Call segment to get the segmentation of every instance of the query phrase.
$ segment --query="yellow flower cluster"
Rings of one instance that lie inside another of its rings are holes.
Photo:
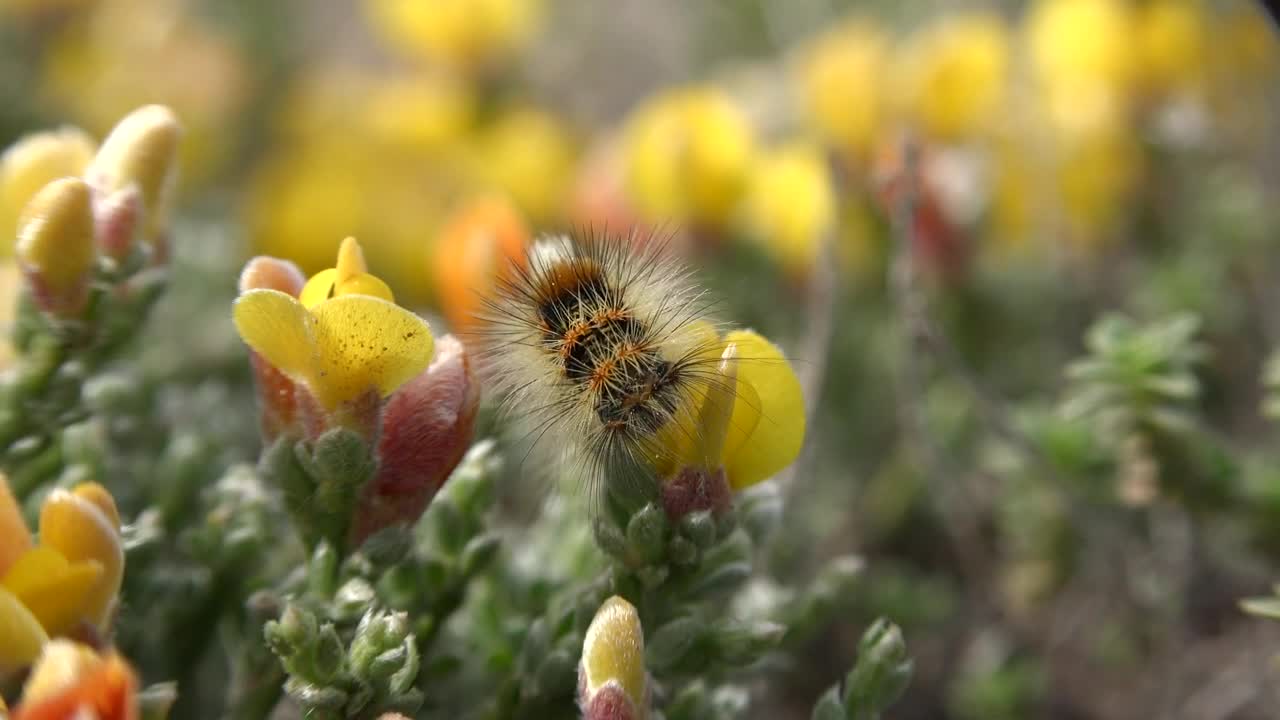
[[[0,475],[0,678],[31,665],[51,638],[66,635],[85,625],[101,635],[109,624],[123,577],[124,555],[120,534],[120,518],[111,495],[100,485],[88,482],[69,490],[54,490],[40,508],[38,543],[33,540],[5,478]]]

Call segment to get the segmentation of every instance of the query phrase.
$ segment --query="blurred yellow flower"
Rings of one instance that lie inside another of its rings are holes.
[[[559,221],[565,215],[569,190],[575,171],[576,152],[573,141],[560,120],[549,113],[529,108],[506,110],[490,125],[482,130],[477,138],[476,169],[480,184],[487,189],[506,192],[535,224],[550,224]]]
[[[35,133],[22,138],[0,155],[0,259],[12,253],[20,214],[32,197],[49,182],[64,177],[81,175],[92,160],[96,149],[93,139],[79,129],[67,127],[59,130]]]
[[[625,140],[628,188],[641,212],[654,221],[689,221],[715,226],[723,224],[735,209],[745,190],[754,151],[753,132],[743,112],[728,95],[714,88],[699,87],[669,91],[648,100],[634,112],[628,123]]]
[[[74,630],[81,623],[88,623],[102,633],[108,625],[123,578],[124,558],[118,511],[109,493],[97,483],[85,483],[70,490],[53,490],[40,509],[40,544],[33,544],[5,478],[0,475],[0,544],[6,549],[0,555],[0,676],[31,663],[48,637],[63,635]]]
[[[542,0],[365,0],[366,15],[375,31],[402,51],[457,68],[477,69],[507,57],[527,43],[536,31],[542,8]]]
[[[826,140],[857,159],[865,159],[878,141],[883,129],[886,110],[884,76],[889,64],[889,41],[877,26],[867,21],[855,20],[844,23],[819,37],[803,50],[798,69],[798,85],[803,106],[809,121]]]
[[[747,221],[754,235],[761,240],[788,273],[802,277],[808,274],[816,261],[822,238],[834,225],[836,213],[836,199],[827,163],[820,148],[804,142],[793,142],[780,147],[763,152],[752,170],[752,180],[746,206]]]
[[[439,74],[417,74],[371,82],[366,100],[357,116],[367,127],[369,135],[388,145],[418,153],[438,152],[461,140],[472,125],[475,112],[475,101],[466,85]],[[348,94],[342,101],[349,103],[352,97]]]
[[[233,319],[242,339],[269,364],[295,381],[306,385],[324,409],[333,411],[372,392],[384,398],[426,368],[431,360],[433,339],[426,321],[396,305],[387,285],[367,272],[359,245],[349,237],[342,245],[335,268],[312,277],[298,298],[272,289],[252,289],[241,294],[234,304]]]
[[[1039,0],[1028,13],[1026,29],[1034,75],[1047,104],[1047,119],[1060,131],[1090,133],[1124,124],[1137,66],[1133,18],[1127,3],[1122,0]]]
[[[164,103],[184,119],[187,135],[180,152],[185,178],[200,181],[216,171],[231,154],[226,151],[236,135],[229,131],[249,93],[249,70],[228,37],[197,21],[187,4],[176,0],[121,0],[94,3],[88,12],[76,15],[53,39],[44,58],[42,85],[55,105],[66,110],[91,131],[104,134],[117,120],[136,108],[150,103]]]
[[[668,476],[684,467],[723,468],[730,487],[739,490],[768,479],[792,463],[798,456],[804,440],[806,421],[802,389],[791,365],[778,347],[752,330],[735,330],[716,340],[714,328],[707,326],[697,331],[707,336],[701,344],[719,351],[714,355],[708,350],[707,357],[720,357],[714,378],[692,404],[693,412],[677,416],[660,434],[657,451],[659,475]]]
[[[1198,91],[1205,79],[1208,39],[1208,16],[1200,0],[1156,0],[1140,8],[1136,23],[1140,78],[1146,91],[1158,95],[1166,95]]]
[[[1057,172],[1057,180],[1062,207],[1074,238],[1088,246],[1104,238],[1107,231],[1129,203],[1142,172],[1142,152],[1137,138],[1130,132],[1099,133],[1076,139],[1063,149]]]
[[[1003,108],[1010,72],[1010,40],[1007,25],[999,15],[984,13],[962,13],[948,16],[919,32],[897,51],[893,88],[905,114],[931,136],[948,141],[964,139],[990,130]]]
[[[642,718],[647,715],[648,705],[643,631],[637,609],[619,595],[607,599],[598,610],[584,635],[580,672],[581,707],[587,720],[623,717]],[[604,711],[620,699],[629,705],[629,712]],[[602,693],[608,695],[619,691],[622,698],[600,697]]]

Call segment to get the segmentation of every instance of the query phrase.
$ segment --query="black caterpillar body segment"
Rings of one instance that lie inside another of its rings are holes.
[[[656,438],[680,413],[691,412],[705,392],[716,362],[716,330],[706,318],[704,296],[688,287],[685,271],[662,257],[659,248],[644,237],[550,236],[538,240],[523,266],[514,269],[488,304],[480,339],[490,381],[504,391],[507,411],[526,421],[529,433],[586,466],[589,480],[602,468],[634,467],[639,469],[659,465],[664,449]]]

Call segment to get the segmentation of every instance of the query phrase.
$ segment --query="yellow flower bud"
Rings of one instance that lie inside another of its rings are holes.
[[[119,530],[119,518],[109,494],[99,486],[90,484],[77,487],[74,491],[55,490],[45,501],[41,509],[39,528],[41,546],[56,550],[72,563],[95,562],[103,567],[102,577],[80,598],[85,618],[100,628],[106,627],[123,579],[124,555]]]
[[[50,182],[59,178],[81,175],[91,160],[95,149],[94,141],[81,130],[69,127],[58,130],[36,133],[23,138],[0,155],[0,257],[9,256],[17,230],[20,213],[35,194]]]
[[[20,509],[9,487],[6,477],[0,472],[0,577],[2,577],[17,559],[31,547],[31,538]]]
[[[134,111],[120,121],[105,140],[86,174],[88,180],[110,194],[136,183],[140,194],[145,216],[144,237],[150,241],[165,229],[177,174],[177,153],[183,129],[171,109],[161,105],[149,105]]]
[[[63,178],[46,185],[31,201],[24,210],[21,218],[17,252],[22,267],[34,281],[37,298],[48,308],[75,309],[84,298],[89,274],[95,261],[94,222],[90,187],[79,178]]]
[[[636,710],[632,717],[642,717],[647,706],[647,698],[643,632],[636,608],[620,596],[612,596],[603,603],[590,624],[584,638],[581,665],[581,685],[584,706],[589,706],[592,698],[609,683],[619,685]]]

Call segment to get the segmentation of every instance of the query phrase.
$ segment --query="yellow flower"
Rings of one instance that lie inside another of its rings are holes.
[[[1165,94],[1200,90],[1207,62],[1208,30],[1208,19],[1199,0],[1155,0],[1141,9],[1137,24],[1137,40],[1141,78],[1148,92]]]
[[[706,336],[705,347],[715,348],[720,360],[715,373],[716,377],[695,400],[696,412],[678,416],[660,435],[658,470],[665,477],[685,467],[723,468],[730,487],[739,490],[770,478],[793,462],[799,454],[805,435],[805,413],[802,389],[792,367],[779,348],[752,330],[737,330],[717,339],[710,325],[695,331]]]
[[[52,181],[64,177],[81,175],[92,159],[95,151],[95,143],[86,133],[74,128],[35,133],[22,138],[0,156],[0,258],[10,256],[21,212],[35,194]]]
[[[40,543],[34,546],[6,481],[0,476],[0,541],[5,549],[0,555],[0,676],[29,665],[49,637],[73,632],[80,623],[88,623],[102,633],[107,627],[123,577],[124,557],[118,513],[111,495],[97,483],[82,484],[70,491],[54,490],[42,505],[40,517]]]
[[[648,708],[643,633],[637,609],[624,599],[615,595],[605,601],[595,615],[584,636],[580,673],[581,703],[585,717],[589,720],[608,717],[644,717]],[[630,705],[631,712],[622,715],[602,711],[612,706],[616,699],[608,696],[619,691]]]
[[[794,142],[763,154],[753,170],[753,178],[747,202],[747,219],[755,235],[764,242],[787,271],[794,275],[805,276],[814,265],[822,236],[830,230],[835,221],[836,201],[828,167],[820,149],[803,142]]]
[[[477,162],[480,180],[493,190],[502,191],[509,195],[534,223],[552,223],[562,216],[575,165],[575,149],[561,122],[550,114],[531,109],[522,109],[503,113],[479,138]]]
[[[865,158],[879,140],[884,120],[884,76],[888,63],[889,43],[880,30],[869,22],[857,20],[847,22],[817,38],[803,53],[799,68],[798,86],[802,95],[801,99],[809,121],[827,141],[856,158]]]
[[[691,220],[716,226],[724,222],[735,208],[745,189],[754,147],[753,132],[744,114],[728,95],[714,88],[691,88],[668,92],[648,101],[635,112],[628,125],[626,139],[628,185],[640,211],[655,221]]]
[[[1007,26],[998,15],[984,13],[971,13],[952,16],[918,34],[899,52],[895,89],[908,116],[917,121],[927,134],[946,140],[964,139],[989,129],[1003,106],[1010,65],[1010,45]]]
[[[1077,239],[1087,244],[1101,240],[1108,227],[1124,209],[1141,175],[1142,165],[1142,154],[1137,137],[1127,132],[1095,133],[1077,140],[1066,147],[1057,172],[1058,187],[1065,212]]]
[[[234,304],[233,319],[244,342],[274,367],[295,381],[306,385],[323,407],[332,411],[373,391],[384,398],[427,367],[432,355],[433,339],[426,321],[396,305],[390,289],[380,279],[368,273],[358,242],[349,237],[340,248],[336,267],[312,276],[298,298],[276,290],[253,289],[241,294]]]
[[[1075,132],[1090,132],[1117,126],[1124,120],[1136,69],[1136,56],[1131,12],[1122,0],[1041,0],[1029,13],[1026,29],[1034,74],[1048,104],[1049,119],[1057,129]]]
[[[525,44],[535,32],[541,9],[541,0],[432,0],[426,3],[415,0],[366,0],[365,5],[370,22],[377,32],[404,51],[423,55],[429,59],[462,68],[475,68],[508,55]]]

